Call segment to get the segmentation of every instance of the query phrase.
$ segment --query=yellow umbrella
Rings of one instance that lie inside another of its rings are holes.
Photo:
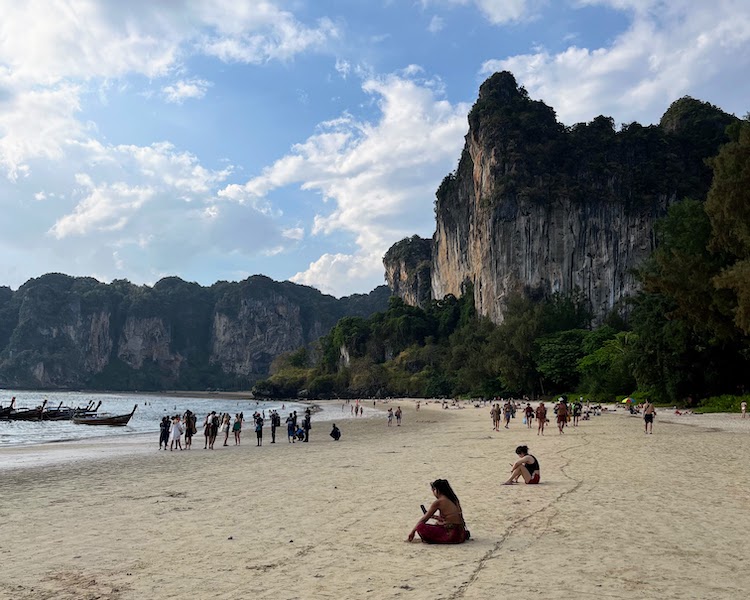
[[[622,403],[629,403],[633,402],[633,399],[629,397],[628,397],[624,399],[623,398]]]

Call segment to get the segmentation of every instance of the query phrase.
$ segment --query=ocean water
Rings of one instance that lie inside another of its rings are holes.
[[[0,405],[7,408],[12,397],[16,397],[16,408],[32,408],[38,406],[47,398],[47,406],[54,409],[62,402],[63,406],[84,407],[91,401],[102,402],[99,412],[117,415],[129,413],[137,403],[138,408],[127,426],[119,427],[77,425],[70,421],[0,421],[0,447],[24,445],[136,434],[153,432],[158,439],[159,423],[163,416],[182,415],[188,408],[198,416],[198,436],[202,437],[202,423],[205,416],[213,410],[219,414],[227,412],[233,416],[242,411],[247,421],[255,411],[265,411],[267,428],[271,426],[268,416],[274,408],[282,415],[282,426],[288,413],[296,410],[300,416],[309,405],[291,401],[262,401],[238,399],[200,398],[132,394],[73,392],[43,392],[0,390]],[[352,418],[348,405],[344,411],[339,403],[321,403],[321,410],[313,414],[313,422],[342,420]],[[365,407],[365,416],[373,415],[373,409]],[[246,423],[245,428],[251,427]]]

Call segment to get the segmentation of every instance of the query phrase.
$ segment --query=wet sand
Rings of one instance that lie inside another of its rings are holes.
[[[404,426],[387,428],[385,418],[346,421],[341,442],[331,441],[328,424],[313,425],[310,444],[288,444],[282,435],[273,446],[267,431],[263,448],[256,448],[253,432],[245,432],[243,446],[204,451],[200,435],[190,452],[158,452],[153,439],[111,452],[0,471],[0,599],[72,599],[262,598],[300,599],[337,598],[484,599],[501,595],[515,598],[744,598],[750,586],[746,557],[750,556],[750,418],[737,425],[735,416],[724,417],[733,427],[700,424],[704,416],[693,416],[689,427],[657,417],[653,435],[644,435],[642,419],[617,412],[588,421],[560,436],[551,427],[542,439],[515,418],[509,431],[492,432],[488,409],[443,410],[431,404],[415,414],[412,402],[403,400]],[[429,480],[447,477],[461,499],[473,540],[457,547],[402,542],[420,515],[419,504],[431,502]],[[542,486],[502,486],[516,445],[526,442],[541,464]],[[69,452],[62,443],[54,451]]]

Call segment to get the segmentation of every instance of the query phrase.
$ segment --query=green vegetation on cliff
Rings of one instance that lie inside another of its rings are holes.
[[[715,155],[721,145],[727,141],[726,128],[738,119],[710,104],[686,97],[674,102],[665,113],[659,125],[643,126],[637,123],[624,124],[618,132],[612,117],[598,116],[590,122],[566,126],[557,121],[554,109],[539,100],[533,100],[508,71],[493,74],[481,85],[478,99],[469,113],[470,134],[484,139],[486,146],[492,148],[497,161],[492,176],[495,183],[492,197],[482,199],[487,205],[496,205],[503,201],[510,209],[516,201],[551,202],[564,197],[577,202],[616,201],[640,205],[651,203],[660,196],[683,198],[687,196],[704,198],[711,181],[711,173],[704,160]],[[437,192],[436,210],[444,214],[458,198],[458,179],[455,174],[446,177]],[[464,151],[456,173],[471,173],[471,156]]]

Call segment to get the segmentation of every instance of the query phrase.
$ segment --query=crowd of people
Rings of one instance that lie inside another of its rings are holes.
[[[192,437],[197,434],[197,416],[191,410],[186,410],[183,415],[163,416],[160,425],[159,449],[180,450],[192,448]],[[210,411],[203,421],[204,449],[213,450],[220,433],[223,437],[223,446],[229,446],[230,431],[234,438],[234,445],[241,446],[242,434],[246,421],[243,412],[235,414],[233,419],[229,413],[219,414],[215,411]],[[302,417],[298,417],[297,410],[290,412],[286,420],[288,443],[309,442],[310,432],[312,428],[312,411],[307,407]],[[267,416],[265,410],[255,411],[249,420],[256,435],[256,446],[262,446],[264,429],[266,420],[270,421],[271,443],[275,445],[277,430],[282,425],[281,416],[274,408]],[[330,435],[337,442],[341,437],[341,431],[334,423]]]
[[[535,409],[527,399],[523,401],[508,399],[501,404],[500,400],[495,397],[490,413],[494,431],[499,431],[502,422],[504,429],[509,429],[512,421],[519,411],[523,416],[523,423],[528,429],[532,429],[535,421],[537,426],[537,435],[544,435],[545,426],[551,421],[548,417],[548,409],[544,402],[539,402]],[[601,414],[601,405],[593,405],[587,400],[584,404],[583,397],[569,403],[566,398],[560,397],[552,406],[559,433],[564,434],[566,427],[570,424],[574,427],[578,427],[581,420],[589,420],[591,416]]]

